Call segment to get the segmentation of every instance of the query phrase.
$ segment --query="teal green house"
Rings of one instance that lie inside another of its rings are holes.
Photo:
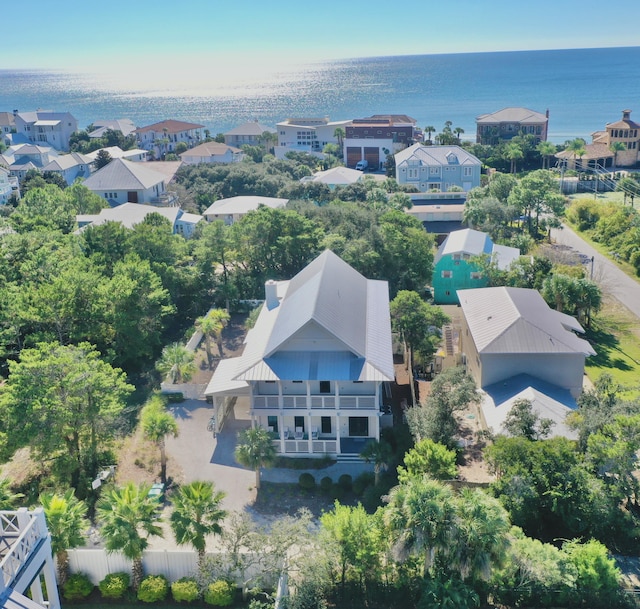
[[[486,287],[487,283],[476,264],[472,261],[474,257],[485,254],[493,259],[500,269],[505,269],[520,256],[520,251],[516,248],[494,244],[490,237],[485,233],[470,229],[464,229],[451,232],[440,246],[435,257],[433,279],[433,296],[435,304],[460,304],[457,294],[457,290]]]

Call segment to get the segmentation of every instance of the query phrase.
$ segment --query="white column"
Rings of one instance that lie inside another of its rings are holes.
[[[340,432],[340,415],[337,411],[335,415],[336,429],[336,453],[339,454],[341,453]]]
[[[307,409],[310,410],[311,408],[311,390],[310,383],[307,379],[307,381],[305,381],[306,385],[306,401]]]
[[[307,418],[307,422],[306,426],[308,437],[308,453],[313,454],[312,431],[312,426],[311,428],[312,420],[311,413],[312,412],[308,411]]]
[[[283,399],[282,384],[280,380],[277,381],[278,391],[278,399],[279,409],[283,410]]]
[[[32,583],[30,587],[31,596],[32,600],[41,605],[44,606],[44,596],[42,592],[40,574],[36,578]]]
[[[285,450],[284,427],[284,417],[281,411],[278,416],[278,426],[279,432],[280,450],[281,454],[285,454]]]

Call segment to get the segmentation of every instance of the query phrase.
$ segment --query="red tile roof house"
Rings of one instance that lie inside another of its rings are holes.
[[[157,123],[136,129],[135,133],[141,148],[148,150],[158,157],[165,155],[167,153],[175,153],[177,144],[182,142],[186,144],[188,148],[192,148],[200,143],[203,138],[202,133],[204,125],[197,124],[174,120],[165,120]]]

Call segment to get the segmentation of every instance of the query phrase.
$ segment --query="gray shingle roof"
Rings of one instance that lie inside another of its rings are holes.
[[[476,157],[457,145],[445,146],[427,146],[417,143],[395,154],[396,166],[408,160],[415,160],[426,166],[439,165],[449,165],[449,155],[454,154],[457,158],[455,165],[476,166],[481,166],[481,161]]]
[[[508,107],[493,113],[489,113],[481,115],[476,118],[476,123],[502,123],[515,122],[523,124],[539,124],[549,121],[545,114],[521,107]]]

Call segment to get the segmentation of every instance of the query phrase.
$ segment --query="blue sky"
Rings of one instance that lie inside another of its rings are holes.
[[[186,65],[203,69],[212,63],[251,66],[257,71],[270,61],[299,62],[370,56],[619,46],[639,46],[640,0],[536,0],[407,0],[398,3],[387,0],[229,0],[222,2],[218,0],[110,0],[106,2],[67,0],[30,0],[27,5],[15,1],[3,3],[2,19],[5,24],[4,51],[0,56],[0,68],[121,69],[126,66],[152,66],[166,77],[168,70],[184,71]]]

